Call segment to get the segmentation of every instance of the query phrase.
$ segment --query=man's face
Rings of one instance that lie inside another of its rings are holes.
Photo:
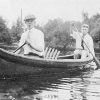
[[[28,29],[30,29],[34,26],[35,22],[35,20],[31,19],[29,19],[25,21],[26,24]]]
[[[88,32],[88,26],[83,26],[81,30],[82,30],[83,35],[86,35]]]

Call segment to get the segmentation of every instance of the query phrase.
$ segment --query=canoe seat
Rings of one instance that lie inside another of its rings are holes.
[[[60,53],[61,52],[56,49],[47,47],[46,47],[45,52],[45,54],[44,58],[47,59],[55,59],[55,61],[58,57]]]

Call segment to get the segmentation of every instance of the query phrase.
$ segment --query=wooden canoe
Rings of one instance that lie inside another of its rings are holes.
[[[50,72],[54,72],[63,70],[70,71],[74,71],[79,69],[87,64],[93,60],[91,59],[88,58],[87,60],[76,59],[72,59],[73,55],[61,56],[60,55],[58,59],[47,59],[41,58],[30,56],[31,57],[27,56],[26,56],[15,54],[11,52],[7,51],[3,49],[0,49],[0,74],[9,74],[7,75],[12,74],[10,75],[15,74],[32,74],[36,73],[45,72],[49,73]]]

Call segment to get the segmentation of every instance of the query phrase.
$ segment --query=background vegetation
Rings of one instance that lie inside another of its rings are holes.
[[[50,20],[46,23],[46,24],[42,26],[36,25],[36,29],[37,28],[44,32],[45,36],[45,40],[46,46],[48,46],[55,47],[55,48],[64,50],[69,47],[74,47],[75,41],[70,35],[71,33],[71,24],[73,21],[65,21],[65,23],[62,19],[56,18],[58,19]],[[1,17],[0,18],[0,43],[2,43],[11,44],[19,41],[20,37],[24,30],[23,28],[23,24],[20,19],[19,17],[16,22],[11,28],[11,29],[8,28],[5,20]],[[100,44],[100,14],[93,15],[93,16],[89,18],[87,12],[83,12],[82,14],[83,18],[83,22],[75,22],[74,20],[74,22],[77,28],[80,30],[82,23],[86,23],[89,24],[90,28],[90,31],[89,32],[93,38],[95,44]]]

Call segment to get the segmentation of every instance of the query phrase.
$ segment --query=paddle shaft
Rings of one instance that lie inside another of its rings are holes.
[[[100,62],[93,54],[85,42],[83,38],[82,39],[82,40],[91,54],[92,55],[95,62],[97,66],[96,70],[97,69],[99,69],[100,67]]]
[[[17,48],[13,53],[17,52],[17,51],[23,47],[26,43],[24,43],[24,44]]]
[[[99,69],[100,67],[100,62],[93,54],[85,42],[83,38],[81,38],[82,40],[91,54],[92,55],[95,62],[97,66],[96,70],[97,69]],[[78,35],[81,37],[80,34]],[[77,31],[78,31],[78,30],[77,29]]]

